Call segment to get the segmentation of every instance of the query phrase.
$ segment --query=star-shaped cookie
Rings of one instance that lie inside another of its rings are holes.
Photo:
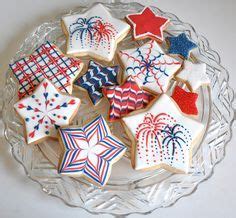
[[[75,14],[63,17],[62,20],[62,24],[63,30],[67,37],[67,54],[78,56],[82,56],[87,55],[107,61],[111,61],[113,59],[117,45],[127,34],[129,32],[130,26],[125,22],[119,19],[113,17],[110,12],[106,7],[99,3],[94,5],[91,9],[82,14]]]
[[[77,78],[83,67],[83,63],[78,59],[64,56],[62,52],[57,48],[57,46],[49,42],[46,42],[39,47],[29,56],[21,59],[9,65],[18,81],[20,86],[18,94],[20,99],[24,97],[24,96],[29,95],[34,91],[38,84],[46,78],[53,82],[54,84],[60,91],[71,94],[72,93],[73,81]]]
[[[107,97],[110,104],[109,117],[110,121],[114,121],[117,120],[131,112],[134,111],[145,108],[154,97],[154,96],[149,93],[146,91],[139,88],[139,87],[132,77],[128,77],[124,84],[116,86],[108,87],[103,88],[103,92],[106,97]]]
[[[153,39],[155,39],[159,41],[163,41],[163,31],[167,26],[168,22],[169,24],[169,19],[168,19],[164,17],[158,16],[152,11],[150,7],[145,7],[141,13],[130,14],[126,16],[126,18],[133,28],[133,33],[134,39],[143,39],[149,37]]]
[[[126,146],[117,138],[111,134],[110,130],[106,122],[102,116],[98,116],[98,117],[88,124],[83,127],[71,127],[63,128],[59,130],[61,139],[64,149],[63,157],[59,169],[59,173],[74,176],[84,176],[93,182],[102,186],[104,186],[107,182],[111,173],[112,165],[122,157],[126,150]]]
[[[181,88],[182,87],[176,86],[174,91],[171,97],[173,98],[175,102],[176,102],[183,113],[190,115],[198,115],[198,110],[196,104],[198,98],[198,94],[196,93],[188,92]]]
[[[93,61],[90,61],[89,64],[87,72],[81,77],[77,80],[76,80],[74,84],[80,87],[81,87],[87,91],[93,104],[96,105],[101,99],[103,97],[102,90],[103,87],[117,85],[117,77],[119,68],[118,66],[110,67],[105,67]]]
[[[185,33],[182,33],[177,36],[167,37],[166,39],[169,44],[169,51],[168,49],[169,54],[177,54],[186,59],[188,59],[192,50],[193,49],[197,47],[197,45],[195,43],[188,39],[188,38]]]
[[[133,142],[132,147],[133,152],[131,152],[132,156],[131,158],[133,167],[137,170],[144,169],[164,168],[173,172],[188,172],[191,156],[191,151],[196,141],[201,135],[205,126],[197,121],[189,118],[183,115],[172,98],[163,93],[149,109],[141,113],[135,113],[132,115],[122,118],[127,128],[127,132],[130,136]]]
[[[210,84],[210,80],[206,73],[206,65],[205,63],[195,64],[189,61],[185,61],[184,64],[182,71],[176,75],[176,78],[183,81],[183,82],[187,82],[187,85],[189,85],[189,88],[193,91],[197,90],[200,86]]]
[[[119,53],[120,58],[125,68],[125,77],[132,76],[139,86],[148,90],[155,93],[161,93],[165,92],[168,88],[169,82],[174,75],[181,67],[182,63],[171,57],[165,54],[161,47],[160,47],[156,41],[150,40],[139,48],[135,48],[121,51]]]
[[[36,89],[31,96],[28,96],[22,99],[14,105],[16,111],[24,121],[25,127],[26,138],[28,144],[34,144],[39,142],[48,137],[57,138],[57,131],[58,127],[68,125],[73,118],[76,114],[80,105],[80,99],[64,94],[60,93],[50,81],[45,78],[39,85]]]

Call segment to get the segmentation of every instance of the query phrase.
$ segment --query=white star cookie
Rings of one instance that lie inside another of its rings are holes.
[[[127,34],[130,28],[130,26],[125,22],[112,16],[107,8],[101,4],[97,4],[83,14],[77,14],[66,16],[62,18],[62,24],[63,30],[67,36],[67,54],[78,56],[90,55],[90,56],[104,60],[109,61],[113,59],[118,42],[122,40]]]
[[[150,91],[156,93],[164,93],[168,89],[169,83],[171,79],[174,75],[181,67],[182,63],[171,57],[165,54],[161,47],[153,40],[152,40],[137,48],[120,51],[119,55],[123,64],[125,68],[125,73],[126,77],[131,76],[135,79],[136,83],[141,87],[145,88]]]
[[[137,170],[144,169],[164,168],[171,171],[178,172],[188,172],[191,156],[191,150],[194,145],[193,143],[200,135],[204,129],[204,125],[195,120],[189,118],[183,115],[174,101],[167,94],[162,94],[158,99],[148,110],[141,113],[134,113],[133,115],[122,118],[127,128],[127,131],[133,140],[132,146],[133,152],[131,152],[132,156],[131,158],[133,167]]]
[[[176,76],[176,78],[188,83],[190,87],[189,88],[193,91],[197,90],[200,86],[210,84],[210,80],[207,75],[206,72],[206,64],[202,63],[198,64],[193,64],[193,63],[189,61],[185,61],[184,64],[183,70],[179,73]]]

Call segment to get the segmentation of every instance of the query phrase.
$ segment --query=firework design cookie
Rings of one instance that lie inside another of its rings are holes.
[[[152,40],[137,48],[120,51],[119,54],[121,60],[125,68],[125,76],[132,76],[140,87],[144,88],[152,92],[157,93],[162,93],[166,92],[168,88],[169,82],[177,71],[181,68],[182,63],[171,57],[165,54],[162,49],[158,44],[158,43]]]
[[[22,99],[14,105],[16,111],[24,121],[25,127],[26,139],[28,144],[33,144],[37,143],[41,141],[47,137],[57,138],[57,131],[58,127],[68,125],[73,118],[76,114],[80,105],[80,99],[64,94],[60,93],[50,81],[45,78],[36,89],[32,95]]]
[[[158,16],[152,11],[150,7],[145,7],[141,13],[130,14],[126,16],[126,18],[131,25],[133,29],[133,33],[134,39],[138,39],[151,38],[161,42],[163,41],[163,31],[167,26],[170,20],[164,17]]]
[[[122,118],[126,126],[128,133],[133,138],[132,157],[132,164],[136,170],[143,169],[153,169],[161,167],[174,172],[188,172],[191,156],[191,151],[195,141],[202,133],[204,126],[200,123],[183,115],[174,101],[166,94],[162,94],[159,98],[147,111]]]
[[[169,45],[169,51],[168,49],[169,54],[176,54],[181,56],[179,57],[182,57],[186,59],[188,59],[192,50],[198,46],[195,43],[188,39],[188,38],[185,33],[183,33],[177,36],[167,37],[166,39]]]
[[[90,61],[89,64],[87,72],[81,77],[77,80],[76,80],[74,84],[84,89],[88,92],[90,98],[94,105],[96,105],[101,99],[103,97],[102,90],[103,87],[117,85],[117,77],[119,69],[119,67],[118,66],[110,67],[105,67],[93,61]]]
[[[41,81],[42,81],[46,78],[53,82],[53,83],[59,90],[59,91],[71,94],[72,92],[73,81],[76,79],[83,67],[83,63],[79,59],[66,57],[57,47],[57,46],[49,42],[46,42],[39,47],[29,56],[21,59],[10,65],[14,75],[17,79],[20,85],[18,94],[19,98],[23,98],[24,96],[32,94],[32,93]]]
[[[177,79],[187,83],[188,87],[193,91],[197,90],[200,86],[204,85],[208,85],[210,84],[210,80],[206,73],[206,64],[204,63],[195,63],[195,64],[191,62],[186,60],[184,63],[183,69],[179,72],[176,76]]]
[[[182,112],[188,115],[198,115],[198,110],[196,104],[198,98],[198,94],[196,93],[188,92],[181,88],[182,87],[176,86],[174,91],[171,97],[174,99],[174,100],[178,105]]]
[[[107,61],[112,61],[117,45],[127,34],[130,28],[130,26],[125,22],[116,18],[112,17],[108,9],[101,4],[97,4],[83,14],[77,14],[66,16],[62,18],[62,24],[63,30],[67,37],[67,54],[78,56],[82,56],[87,55]]]
[[[105,120],[102,116],[98,116],[98,117],[88,124],[83,127],[71,127],[63,128],[59,130],[62,143],[64,148],[64,152],[62,160],[59,169],[59,173],[67,175],[76,176],[84,176],[94,183],[104,186],[107,182],[111,173],[112,165],[122,157],[126,150],[126,146],[122,142],[112,135],[108,126]]]
[[[139,88],[139,87],[132,77],[128,77],[124,84],[116,86],[108,87],[103,88],[103,92],[104,94],[107,98],[110,104],[109,116],[109,120],[111,121],[115,121],[128,114],[133,111],[139,110],[144,108],[148,105],[150,101],[154,99],[154,96],[149,93],[146,91]]]

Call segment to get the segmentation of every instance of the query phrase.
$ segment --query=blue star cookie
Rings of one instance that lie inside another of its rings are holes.
[[[104,67],[93,61],[90,61],[89,64],[87,72],[84,75],[74,82],[74,84],[83,88],[88,92],[89,96],[95,106],[99,101],[103,96],[102,92],[102,88],[108,86],[118,85],[117,81],[118,69],[119,71],[118,66],[110,67]]]
[[[186,59],[188,59],[190,55],[191,50],[197,47],[197,45],[193,42],[189,40],[185,33],[183,33],[177,36],[167,37],[167,41],[169,42],[169,51],[168,49],[169,54],[178,54],[185,58]]]

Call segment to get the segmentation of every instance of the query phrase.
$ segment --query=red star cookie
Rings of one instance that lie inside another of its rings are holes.
[[[159,41],[163,41],[163,31],[166,27],[169,22],[169,19],[159,16],[155,15],[153,11],[148,7],[145,7],[143,11],[140,13],[131,14],[126,16],[126,18],[133,28],[134,39],[142,39],[150,37],[150,38],[155,39]]]
[[[197,93],[193,93],[185,91],[185,90],[178,86],[177,85],[171,97],[173,98],[175,102],[176,102],[183,113],[190,115],[198,115],[198,110],[196,105],[197,97],[198,99],[198,95]]]
[[[142,109],[147,106],[150,101],[155,97],[149,93],[148,92],[141,89],[139,87],[132,77],[128,77],[124,84],[119,86],[104,87],[103,89],[103,93],[108,99],[110,104],[110,108],[109,117],[110,121],[114,121],[126,115],[132,111]]]

